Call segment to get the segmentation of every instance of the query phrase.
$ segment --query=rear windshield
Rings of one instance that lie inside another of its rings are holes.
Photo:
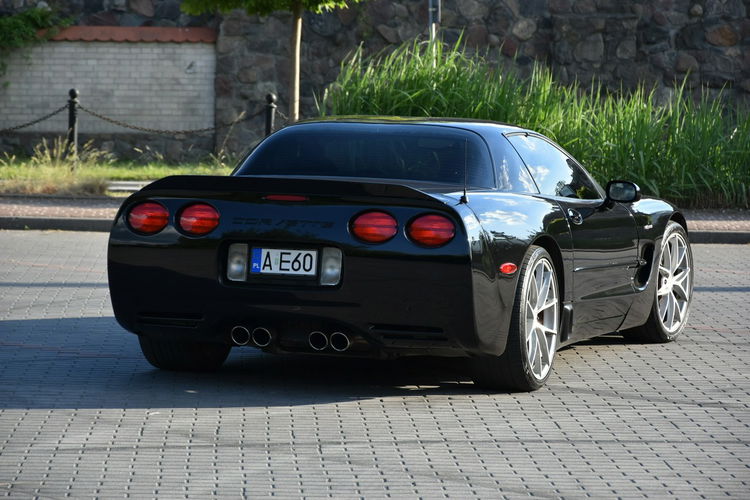
[[[470,187],[494,187],[494,175],[486,144],[477,134],[461,129],[441,126],[393,124],[339,123],[299,124],[281,131],[259,145],[237,171],[236,175],[334,176],[413,180],[464,185],[465,175]]]

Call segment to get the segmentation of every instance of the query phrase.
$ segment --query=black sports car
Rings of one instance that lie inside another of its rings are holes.
[[[229,176],[172,176],[153,182],[123,203],[111,231],[108,260],[110,292],[116,318],[124,328],[138,335],[144,355],[156,368],[203,371],[221,366],[231,347],[249,345],[268,351],[380,357],[420,354],[469,357],[475,382],[489,388],[538,389],[548,380],[557,348],[601,334],[619,331],[647,342],[673,341],[685,327],[692,294],[692,258],[684,216],[667,202],[642,197],[635,183],[612,180],[604,190],[571,155],[541,134],[509,125],[477,121],[357,117],[302,122],[283,129],[263,140]]]

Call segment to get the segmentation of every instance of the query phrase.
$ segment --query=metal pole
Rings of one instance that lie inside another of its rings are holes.
[[[276,106],[277,97],[274,93],[269,93],[266,97],[267,104],[266,109],[265,136],[269,136],[274,130],[275,124],[275,116],[277,105]]]
[[[67,133],[66,156],[74,155],[74,157],[77,157],[77,144],[78,134],[77,121],[78,91],[75,89],[70,89],[69,93],[68,108],[68,128]]]
[[[429,30],[429,37],[431,42],[435,40],[437,36],[437,32],[438,26],[441,20],[441,0],[428,0]]]

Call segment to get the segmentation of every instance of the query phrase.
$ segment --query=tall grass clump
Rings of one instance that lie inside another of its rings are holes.
[[[320,115],[386,115],[432,117],[457,117],[496,120],[539,131],[553,138],[584,164],[601,183],[616,177],[638,182],[645,193],[667,198],[683,206],[698,207],[750,207],[750,114],[747,109],[727,106],[721,98],[711,99],[705,91],[699,101],[694,101],[683,85],[677,87],[668,104],[657,104],[654,90],[641,86],[632,91],[608,92],[594,82],[589,89],[577,84],[567,86],[557,83],[548,68],[537,64],[528,78],[522,78],[512,70],[491,65],[481,55],[466,55],[459,45],[414,42],[405,44],[391,52],[365,58],[360,47],[342,65],[339,77],[325,92],[319,106]]]
[[[37,194],[94,195],[102,195],[107,189],[107,180],[88,174],[89,169],[113,164],[114,160],[111,154],[98,150],[89,142],[81,146],[76,154],[68,154],[67,142],[62,137],[49,142],[44,139],[34,149],[33,155],[27,161],[18,161],[15,156],[6,154],[0,158],[0,171],[3,175],[0,184],[0,193]]]

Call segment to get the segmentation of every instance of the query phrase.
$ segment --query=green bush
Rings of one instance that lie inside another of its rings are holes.
[[[728,106],[720,99],[710,99],[705,92],[697,104],[687,93],[684,84],[677,87],[670,102],[664,106],[656,105],[654,91],[641,87],[631,92],[608,93],[598,84],[587,90],[576,84],[567,86],[556,83],[549,69],[537,64],[529,78],[522,78],[513,71],[494,67],[479,55],[466,55],[457,44],[451,47],[413,42],[371,58],[363,58],[361,48],[343,63],[339,77],[325,92],[319,106],[320,115],[378,115],[460,117],[496,120],[539,131],[553,138],[578,159],[602,182],[616,177],[638,182],[645,193],[669,199],[685,207],[748,207],[750,195],[750,114],[744,109]]]

